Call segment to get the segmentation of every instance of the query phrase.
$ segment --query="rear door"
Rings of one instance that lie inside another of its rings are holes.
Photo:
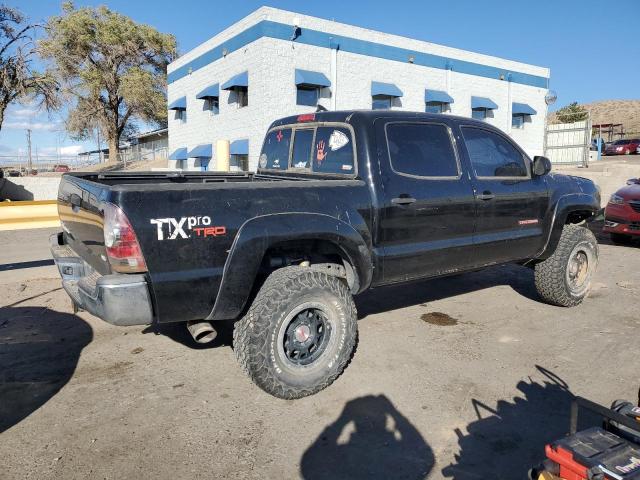
[[[531,177],[531,162],[518,146],[505,135],[494,130],[475,126],[461,126],[461,149],[466,156],[471,167],[471,179],[477,211],[475,238],[475,261],[477,266],[514,261],[529,258],[541,248],[544,241],[542,222],[549,205],[549,195],[545,177]]]
[[[379,243],[383,251],[384,283],[391,283],[422,277],[448,273],[468,266],[471,262],[475,209],[475,204],[470,180],[463,172],[456,150],[450,125],[446,122],[396,121],[380,119],[375,122],[383,194],[381,200]]]

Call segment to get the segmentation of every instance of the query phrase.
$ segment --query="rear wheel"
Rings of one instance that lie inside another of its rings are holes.
[[[234,329],[234,349],[239,362],[252,381],[265,391],[279,398],[292,399],[299,398],[316,393],[330,385],[343,371],[353,354],[357,338],[357,313],[349,290],[344,281],[336,277],[304,267],[287,267],[274,271],[264,283],[245,317],[237,322]]]
[[[564,226],[562,234],[556,249],[552,256],[535,266],[535,285],[540,296],[547,302],[554,305],[569,307],[579,305],[587,295],[591,287],[591,281],[597,265],[598,257],[598,247],[596,237],[587,228],[571,224]]]

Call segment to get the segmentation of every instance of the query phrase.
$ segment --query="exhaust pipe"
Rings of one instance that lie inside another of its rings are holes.
[[[217,336],[217,332],[209,321],[188,321],[187,324],[187,328],[189,332],[197,343],[203,344],[208,343],[214,340]]]

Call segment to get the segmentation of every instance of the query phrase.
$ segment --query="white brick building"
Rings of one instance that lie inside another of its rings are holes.
[[[271,121],[285,116],[316,111],[318,104],[329,110],[369,109],[374,106],[416,111],[431,108],[462,116],[479,116],[508,133],[531,155],[542,154],[549,69],[429,43],[267,7],[262,7],[173,62],[168,66],[169,134],[170,167],[215,170],[215,146],[218,139],[231,141],[232,169],[244,166],[255,170],[264,135]]]

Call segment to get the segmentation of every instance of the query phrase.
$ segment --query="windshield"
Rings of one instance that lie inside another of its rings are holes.
[[[618,141],[614,142],[614,145],[624,145],[630,143],[630,140],[616,140]]]

